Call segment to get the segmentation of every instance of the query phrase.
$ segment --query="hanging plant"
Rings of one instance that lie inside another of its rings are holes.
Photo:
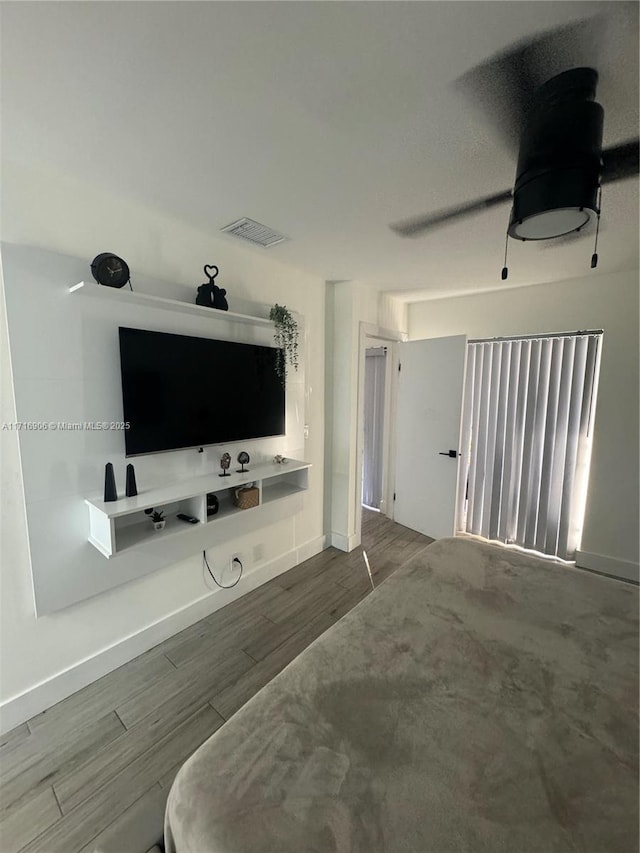
[[[278,349],[276,359],[276,371],[284,386],[287,375],[287,365],[293,366],[297,372],[298,366],[298,324],[291,312],[285,306],[281,306],[276,303],[270,310],[269,319],[275,323],[274,341]]]

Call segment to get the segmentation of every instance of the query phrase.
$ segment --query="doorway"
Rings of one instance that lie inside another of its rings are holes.
[[[365,351],[363,450],[363,466],[361,502],[363,507],[371,510],[380,511],[383,500],[384,462],[384,431],[387,346],[368,346]]]
[[[359,332],[358,375],[355,487],[350,494],[350,500],[354,513],[354,538],[356,546],[361,542],[363,518],[373,525],[386,516],[392,520],[394,511],[393,498],[395,433],[392,414],[395,408],[396,383],[392,379],[398,367],[397,346],[403,335],[374,325],[361,322]],[[376,412],[374,419],[367,413],[371,410]],[[367,473],[365,476],[365,458],[367,458]],[[367,436],[365,449],[365,424]],[[370,503],[363,504],[363,498]],[[377,355],[367,354],[376,351]]]

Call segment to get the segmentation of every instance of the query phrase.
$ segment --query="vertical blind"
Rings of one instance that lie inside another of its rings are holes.
[[[460,490],[459,527],[466,532],[570,560],[579,546],[584,514],[602,336],[600,331],[541,337],[469,342],[463,414],[463,445],[468,451],[467,487]]]

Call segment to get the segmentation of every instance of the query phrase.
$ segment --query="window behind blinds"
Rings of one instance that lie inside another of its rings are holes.
[[[458,526],[463,531],[571,560],[580,543],[585,504],[602,336],[602,332],[587,332],[554,336],[469,342],[463,418],[463,440],[469,450],[467,479],[459,509]]]

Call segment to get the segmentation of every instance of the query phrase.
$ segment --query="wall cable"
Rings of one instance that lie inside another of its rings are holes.
[[[203,562],[215,584],[220,588],[225,589],[231,589],[237,585],[243,576],[243,562],[236,556],[232,562],[240,564],[240,573],[237,579],[232,584],[226,585],[223,584],[218,581],[212,571],[207,559],[206,550],[203,549]]]

